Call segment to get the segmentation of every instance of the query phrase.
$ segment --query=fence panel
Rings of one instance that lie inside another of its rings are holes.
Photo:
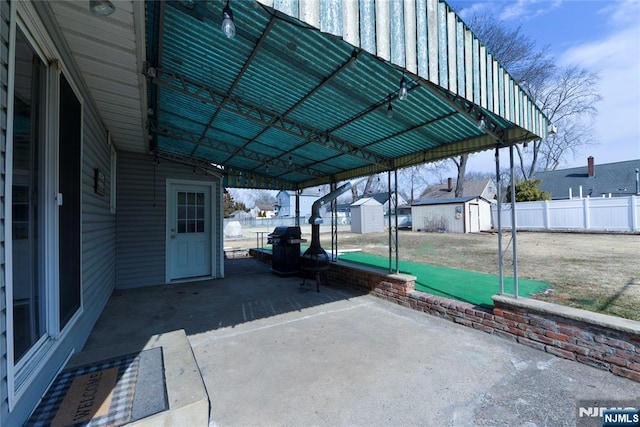
[[[585,210],[584,199],[579,199],[575,200],[563,200],[549,201],[547,202],[548,214],[548,221],[546,229],[572,230],[575,229],[585,229]]]
[[[518,229],[527,230],[578,230],[601,231],[632,232],[640,232],[640,197],[635,196],[607,198],[594,198],[563,200],[557,200],[541,202],[522,202],[516,203],[516,220]],[[511,204],[503,204],[502,222],[503,228],[511,229]],[[497,208],[494,204],[492,208],[492,216],[494,227],[497,223]]]

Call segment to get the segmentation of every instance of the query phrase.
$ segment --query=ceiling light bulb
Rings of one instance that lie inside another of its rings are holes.
[[[486,122],[484,116],[485,115],[480,115],[479,121],[478,123],[478,127],[483,130],[486,128]]]
[[[392,106],[390,101],[388,104],[388,106],[386,115],[388,118],[392,118],[393,116],[393,111]]]
[[[223,19],[221,28],[225,36],[230,39],[234,37],[236,33],[235,25],[233,19],[233,13],[229,5],[228,0],[222,15]]]
[[[408,95],[407,81],[406,80],[404,76],[403,76],[400,82],[400,89],[398,97],[398,99],[402,101],[406,99]]]
[[[106,16],[110,15],[115,12],[115,7],[111,1],[107,0],[90,0],[90,9],[92,14],[96,16]]]

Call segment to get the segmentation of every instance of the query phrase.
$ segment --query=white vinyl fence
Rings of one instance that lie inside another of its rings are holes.
[[[627,197],[603,198],[590,198],[516,203],[516,225],[518,230],[558,230],[632,232],[640,232],[640,197],[635,196]],[[511,229],[511,203],[503,203],[502,224],[503,228]],[[493,224],[497,227],[497,206],[493,204],[492,209]]]

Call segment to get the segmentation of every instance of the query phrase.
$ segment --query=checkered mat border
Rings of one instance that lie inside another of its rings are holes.
[[[140,355],[129,355],[118,358],[64,371],[60,373],[25,426],[26,427],[40,427],[49,426],[53,420],[75,377],[86,374],[115,367],[119,368],[117,381],[113,391],[112,400],[108,415],[94,418],[87,422],[77,423],[73,427],[117,427],[130,421],[132,412],[135,388],[139,366]]]

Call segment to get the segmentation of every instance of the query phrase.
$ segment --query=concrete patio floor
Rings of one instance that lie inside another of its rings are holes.
[[[210,425],[229,426],[393,425],[454,426],[486,425],[543,426],[576,426],[576,405],[579,399],[639,401],[640,384],[585,365],[569,361],[472,329],[339,286],[325,286],[316,294],[314,282],[302,288],[298,277],[281,278],[270,273],[269,266],[252,259],[226,260],[226,279],[114,292],[83,350],[92,350],[127,343],[145,343],[151,335],[185,329],[211,401]]]

